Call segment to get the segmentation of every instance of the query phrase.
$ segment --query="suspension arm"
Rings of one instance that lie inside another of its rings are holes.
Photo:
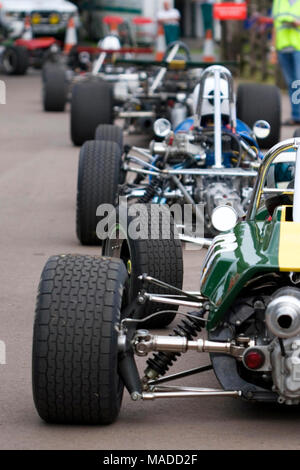
[[[180,398],[203,397],[227,397],[238,398],[242,396],[242,393],[239,391],[232,391],[212,390],[208,391],[199,389],[194,391],[185,391],[167,392],[169,391],[163,392],[148,392],[142,393],[141,398],[146,401],[151,400],[166,398]]]
[[[227,169],[227,168],[220,170],[216,168],[210,169],[190,168],[192,169],[166,169],[162,170],[156,169],[156,171],[146,170],[141,168],[131,167],[127,165],[124,165],[124,170],[140,174],[156,176],[160,175],[165,176],[183,176],[187,175],[194,176],[209,176],[230,177],[253,178],[257,177],[257,171],[249,170],[245,170],[238,168]]]

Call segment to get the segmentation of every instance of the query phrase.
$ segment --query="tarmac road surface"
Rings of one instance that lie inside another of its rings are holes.
[[[33,405],[31,386],[31,355],[32,331],[36,293],[42,268],[49,256],[62,253],[75,253],[98,254],[99,249],[80,247],[75,235],[75,203],[77,168],[79,150],[71,146],[69,138],[69,114],[44,114],[41,107],[41,83],[39,74],[31,73],[27,77],[7,78],[7,105],[0,108],[0,143],[1,147],[0,170],[0,311],[0,340],[6,342],[7,364],[0,366],[0,449],[90,449],[99,450],[128,449],[167,450],[199,449],[300,449],[300,408],[285,408],[253,405],[232,399],[216,398],[166,400],[143,403],[132,403],[126,392],[120,417],[117,423],[109,427],[86,427],[48,426],[40,420]],[[199,287],[200,267],[204,252],[185,252],[185,285],[191,290]],[[172,372],[207,364],[209,357],[190,353],[177,363]],[[184,384],[206,387],[218,387],[213,372],[207,372],[202,375],[187,379]],[[292,130],[285,129],[284,137],[292,136]],[[284,118],[288,113],[288,105],[285,97]]]

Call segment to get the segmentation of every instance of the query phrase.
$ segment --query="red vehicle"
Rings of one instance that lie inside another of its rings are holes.
[[[3,44],[2,49],[1,63],[6,74],[13,75],[25,75],[29,67],[31,66],[35,68],[41,68],[43,64],[53,56],[59,53],[61,49],[61,43],[54,38],[50,37],[45,37],[43,38],[33,39],[29,40],[25,39],[18,39],[12,43]]]

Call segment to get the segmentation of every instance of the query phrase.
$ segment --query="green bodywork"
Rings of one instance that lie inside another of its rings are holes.
[[[248,214],[245,221],[238,223],[233,230],[217,237],[214,241],[208,252],[202,268],[201,284],[200,289],[202,296],[208,299],[210,303],[210,313],[207,326],[208,330],[215,328],[225,315],[250,280],[257,276],[272,272],[280,272],[280,248],[287,243],[282,237],[281,232],[283,207],[277,207],[271,219],[265,206],[260,204],[267,175],[270,167],[282,150],[287,151],[296,150],[293,144],[283,146],[284,143],[273,148],[265,158],[261,166],[253,194]],[[292,248],[298,252],[298,243]],[[289,224],[295,225],[291,221]]]
[[[219,240],[213,245],[209,251],[203,267],[203,274],[201,282],[201,294],[209,299],[211,304],[211,312],[208,327],[210,329],[214,328],[222,318],[249,280],[253,278],[258,274],[279,271],[278,251],[279,247],[280,231],[280,222],[274,218],[272,222],[264,221],[247,221],[238,224],[230,235],[229,241],[225,233],[223,242]]]

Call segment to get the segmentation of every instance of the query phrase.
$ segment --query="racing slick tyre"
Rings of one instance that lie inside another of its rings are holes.
[[[27,49],[23,47],[19,46],[8,46],[5,50],[2,57],[2,62],[5,73],[9,75],[25,75],[29,66],[29,55]]]
[[[32,361],[33,395],[36,408],[40,417],[48,423],[93,425],[100,424],[106,425],[115,421],[120,411],[124,387],[118,372],[118,340],[115,325],[119,322],[123,295],[127,274],[123,264],[118,260],[105,259],[98,257],[73,255],[51,257],[43,270],[40,283],[35,316]]]
[[[267,120],[271,126],[271,133],[268,138],[262,140],[258,140],[259,145],[263,148],[269,148],[280,142],[281,118],[281,101],[280,92],[277,86],[257,84],[242,84],[238,86],[237,99],[237,117],[244,122],[251,128],[257,120]]]
[[[49,69],[54,65],[50,62],[48,61],[46,62],[45,62],[42,68],[42,72],[41,73],[42,77],[42,81],[43,83],[45,82],[48,70]]]
[[[300,136],[300,128],[299,128],[295,130],[293,137],[295,138],[299,138]]]
[[[42,74],[42,81],[44,82],[46,79],[48,71],[49,70],[52,68],[57,68],[59,64],[56,63],[49,60],[48,60],[46,61],[45,61],[42,67],[41,76]]]
[[[71,102],[71,138],[74,145],[79,146],[83,145],[86,141],[94,139],[96,130],[99,124],[113,124],[113,91],[111,85],[103,81],[95,80],[91,80],[76,84],[73,88]]]
[[[43,95],[43,100],[44,110],[47,112],[64,112],[67,100],[67,84],[65,70],[61,67],[49,64],[44,70]]]
[[[135,299],[142,288],[142,281],[138,279],[141,275],[146,274],[179,289],[183,287],[183,258],[181,242],[178,237],[175,223],[167,206],[151,205],[140,205],[138,218],[131,215],[131,208],[127,213],[127,208],[121,206],[118,210],[116,216],[108,222],[108,236],[103,245],[103,255],[122,259],[129,275],[129,281],[128,296],[130,300]],[[167,310],[165,304],[152,303],[145,306],[142,316],[143,318],[161,311],[168,311],[143,322],[143,327],[150,328],[162,328],[168,325],[174,320],[178,307],[168,305]],[[149,288],[152,294],[167,294],[167,290],[151,284]],[[135,224],[138,219],[139,228],[139,237],[132,236],[130,227]]]
[[[101,245],[101,241],[97,236],[96,230],[101,218],[97,216],[97,209],[99,205],[104,204],[115,206],[117,197],[121,165],[121,152],[119,146],[115,142],[97,141],[88,141],[83,146],[80,153],[78,175],[77,200],[77,209],[76,226],[77,236],[82,245]]]
[[[114,142],[118,144],[122,152],[123,150],[123,131],[119,126],[106,124],[102,124],[97,127],[95,135],[95,140],[101,140]]]

